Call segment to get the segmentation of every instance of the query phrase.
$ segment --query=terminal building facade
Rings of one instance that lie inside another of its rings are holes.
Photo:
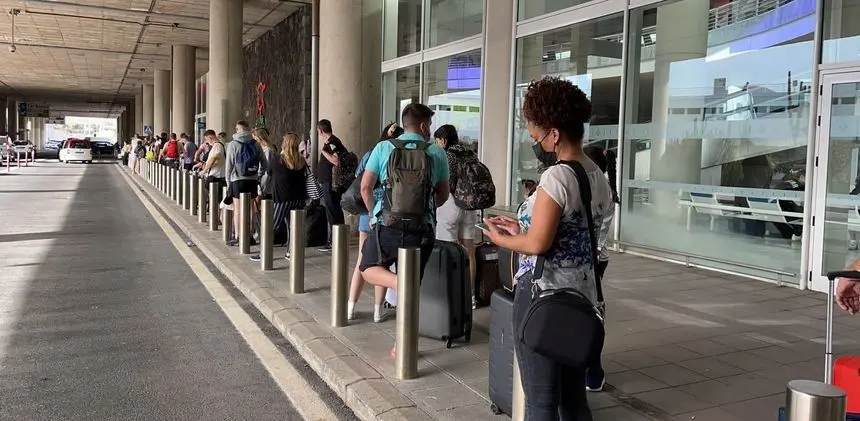
[[[424,102],[436,111],[434,125],[455,124],[465,142],[473,144],[494,175],[499,207],[515,206],[522,200],[521,181],[540,179],[520,109],[527,83],[548,75],[569,79],[588,94],[595,110],[584,139],[618,153],[616,185],[621,199],[611,239],[620,250],[803,288],[826,289],[825,273],[859,258],[860,185],[860,0],[323,0],[321,8],[320,118],[331,118],[339,135],[360,153],[371,147],[384,123],[398,120],[401,108],[412,101]],[[246,62],[246,91],[250,81]]]

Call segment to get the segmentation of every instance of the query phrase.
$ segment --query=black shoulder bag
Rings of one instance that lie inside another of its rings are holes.
[[[596,269],[598,263],[597,252],[597,244],[591,208],[591,188],[586,172],[580,163],[575,161],[562,161],[558,164],[566,165],[574,171],[578,184],[589,233],[591,257],[596,285],[598,302],[593,304],[579,291],[567,288],[542,291],[538,294],[533,294],[533,298],[520,325],[520,338],[525,345],[537,353],[565,365],[573,367],[582,367],[599,355],[603,348],[605,333],[602,313],[599,306],[603,301],[603,295],[601,281],[597,276]],[[540,279],[543,270],[544,256],[539,256],[535,269],[533,279]]]

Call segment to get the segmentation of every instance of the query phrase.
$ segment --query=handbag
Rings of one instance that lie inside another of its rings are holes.
[[[353,181],[342,197],[340,204],[343,209],[348,213],[354,215],[359,215],[368,213],[368,211],[361,195],[361,183],[363,174],[363,170]]]
[[[307,165],[305,168],[305,185],[307,197],[310,200],[319,200],[322,196],[321,192],[321,188],[318,181],[316,177]]]
[[[562,161],[558,163],[569,166],[575,173],[586,218],[597,293],[597,303],[593,304],[579,291],[567,288],[539,291],[534,286],[532,300],[520,325],[519,333],[521,342],[537,353],[554,361],[572,367],[582,367],[600,355],[604,344],[605,332],[601,307],[603,296],[601,281],[597,276],[597,241],[593,224],[593,217],[591,209],[591,190],[587,175],[581,164],[575,161]],[[544,256],[538,256],[532,278],[536,280],[541,277],[545,260]]]

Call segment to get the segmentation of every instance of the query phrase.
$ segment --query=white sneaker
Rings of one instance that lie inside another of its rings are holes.
[[[352,311],[347,313],[347,320],[351,321],[356,319],[355,311],[354,310]]]
[[[858,249],[858,242],[855,240],[850,240],[849,242],[848,249],[853,251]]]
[[[374,323],[381,323],[387,320],[391,317],[391,310],[381,307],[379,313],[375,313],[374,316]]]

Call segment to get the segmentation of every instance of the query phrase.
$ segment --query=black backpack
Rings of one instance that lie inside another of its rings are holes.
[[[335,191],[343,192],[347,190],[356,178],[355,174],[358,166],[358,158],[353,152],[349,151],[337,152],[340,164],[332,169],[332,186]]]

